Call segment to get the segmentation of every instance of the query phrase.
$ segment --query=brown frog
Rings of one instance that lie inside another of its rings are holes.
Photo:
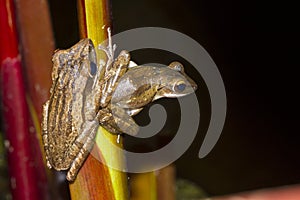
[[[137,134],[138,130],[138,126],[131,117],[139,112],[148,103],[162,97],[179,97],[193,92],[196,88],[196,84],[189,78],[184,73],[182,65],[178,63],[172,63],[168,68],[148,67],[143,66],[139,67],[133,67],[128,70],[128,65],[130,61],[130,54],[126,51],[122,51],[116,59],[113,59],[113,49],[109,32],[109,43],[107,47],[100,46],[99,48],[107,54],[108,61],[103,66],[97,59],[94,47],[92,41],[88,39],[84,39],[69,49],[56,51],[53,58],[52,86],[50,90],[50,97],[43,107],[42,135],[46,157],[48,167],[58,170],[68,170],[67,179],[72,182],[75,179],[78,172],[93,146],[96,133],[99,126],[100,125],[112,133],[115,134],[125,133],[133,135]]]

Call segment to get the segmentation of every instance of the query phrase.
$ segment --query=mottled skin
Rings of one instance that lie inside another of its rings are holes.
[[[139,66],[134,67],[129,69],[121,78],[117,87],[113,95],[111,103],[121,108],[125,109],[127,113],[131,116],[135,115],[142,110],[144,106],[153,101],[163,97],[174,98],[184,96],[193,92],[196,90],[197,86],[194,81],[185,74],[183,66],[178,62],[173,62],[167,67]]]
[[[110,39],[108,47],[101,47],[100,49],[106,52],[108,59],[105,66],[96,65],[97,61],[93,43],[88,39],[84,39],[69,49],[56,51],[53,58],[52,86],[50,92],[50,98],[45,104],[43,108],[42,134],[48,167],[58,170],[68,170],[67,177],[68,181],[73,181],[94,144],[94,140],[99,124],[112,133],[116,134],[123,133],[134,135],[138,133],[138,126],[131,117],[139,112],[148,103],[162,97],[179,97],[193,92],[196,88],[196,84],[184,74],[183,68],[180,63],[172,63],[168,68],[146,67],[133,67],[128,70],[128,66],[130,59],[130,54],[123,50],[117,58],[113,60],[113,52]]]
[[[82,164],[87,156],[93,145],[96,132],[99,126],[99,121],[106,118],[112,114],[106,109],[100,110],[110,102],[110,98],[101,95],[104,90],[110,97],[113,91],[105,91],[115,87],[117,83],[111,83],[111,79],[121,76],[126,70],[130,59],[129,54],[123,50],[113,64],[105,68],[104,78],[100,79],[101,72],[96,65],[96,57],[93,44],[89,39],[84,39],[69,49],[56,51],[53,57],[52,87],[50,91],[50,98],[45,104],[43,108],[43,112],[42,133],[48,168],[54,168],[57,170],[62,170],[69,169],[67,179],[70,181],[74,180]],[[104,88],[105,82],[110,83],[109,88]],[[127,120],[125,124],[130,127]]]

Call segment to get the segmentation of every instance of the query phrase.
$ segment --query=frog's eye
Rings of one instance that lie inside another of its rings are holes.
[[[91,75],[95,75],[97,71],[97,66],[95,62],[91,61],[90,64],[90,73]]]
[[[177,92],[183,92],[185,90],[186,86],[186,85],[183,81],[179,81],[181,82],[176,83],[174,87],[174,90]]]
[[[93,46],[90,46],[89,58],[90,64],[90,73],[92,76],[96,74],[97,70],[96,58],[96,54]]]

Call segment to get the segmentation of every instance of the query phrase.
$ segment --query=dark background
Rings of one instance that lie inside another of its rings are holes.
[[[217,195],[268,187],[300,183],[300,164],[299,157],[300,151],[299,122],[299,84],[298,79],[299,55],[299,32],[297,28],[299,24],[299,15],[296,10],[297,6],[289,1],[282,1],[278,3],[274,1],[204,0],[193,1],[173,0],[112,0],[113,31],[116,33],[134,28],[152,26],[170,28],[181,32],[191,37],[204,47],[216,63],[224,81],[227,93],[228,109],[226,123],[221,137],[211,153],[203,159],[199,159],[197,155],[208,124],[209,114],[209,98],[203,82],[199,74],[190,73],[192,77],[200,87],[197,92],[203,117],[200,126],[198,137],[186,153],[176,163],[178,177],[193,181],[211,195]],[[49,0],[52,15],[57,47],[66,48],[74,44],[79,40],[77,23],[76,6],[75,1],[67,0]],[[133,53],[135,58],[141,62],[145,59],[147,61],[156,60],[159,55],[150,51],[140,58],[141,51]],[[163,64],[168,64],[169,59],[165,59]],[[171,60],[175,55],[169,55]],[[187,68],[187,72],[194,69]],[[167,104],[162,100],[162,104]]]

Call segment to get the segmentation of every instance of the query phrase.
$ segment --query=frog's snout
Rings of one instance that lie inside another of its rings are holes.
[[[189,81],[190,87],[194,90],[192,91],[196,91],[198,87],[196,83],[195,83],[193,79],[192,79],[186,75],[185,74],[185,78],[187,78],[188,83]]]

